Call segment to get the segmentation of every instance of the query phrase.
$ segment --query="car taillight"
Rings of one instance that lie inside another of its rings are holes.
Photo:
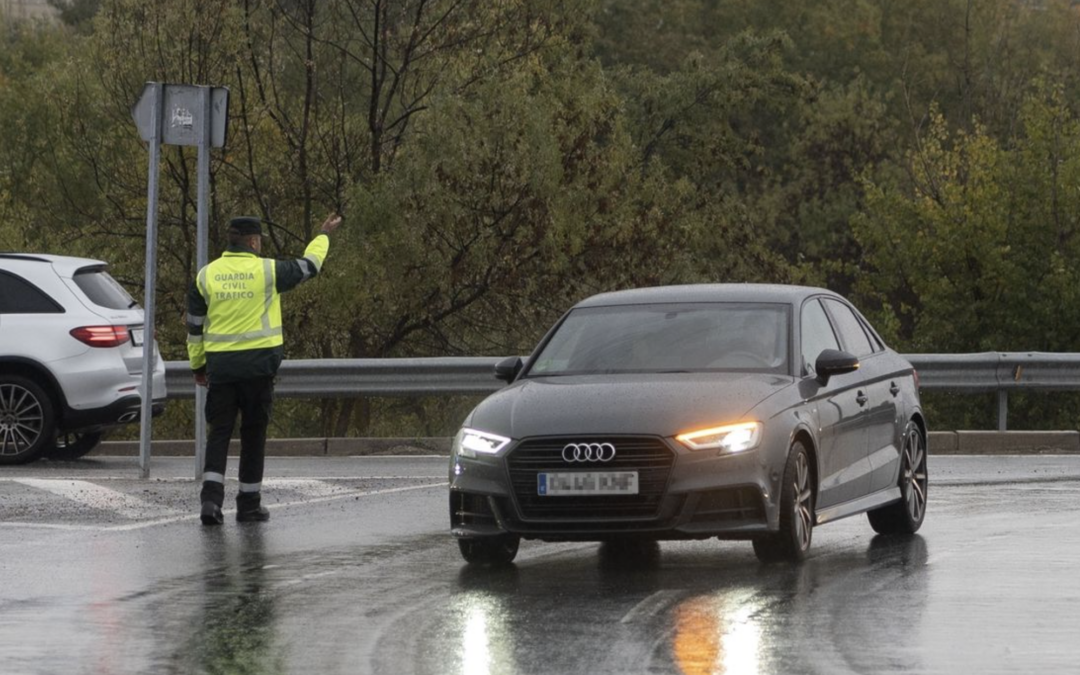
[[[111,325],[113,326],[88,326],[71,329],[70,334],[75,338],[91,347],[102,348],[116,347],[130,340],[129,332],[126,326]]]
[[[915,386],[916,390],[918,390],[920,385],[919,376],[917,370],[913,369],[913,373]]]

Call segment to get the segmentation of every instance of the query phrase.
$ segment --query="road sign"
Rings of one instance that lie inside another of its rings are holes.
[[[199,144],[202,132],[203,90],[208,88],[192,85],[164,84],[164,100],[162,112],[162,143],[169,145],[194,146]],[[223,147],[226,141],[229,92],[227,87],[210,87],[211,95],[210,135],[212,147]],[[132,110],[132,116],[138,128],[142,140],[150,142],[154,134],[153,107],[152,103],[154,83],[147,83]]]
[[[153,360],[156,355],[155,342],[155,323],[158,178],[161,144],[198,146],[197,249],[197,263],[200,269],[207,264],[208,214],[210,168],[209,153],[211,147],[223,147],[226,137],[228,110],[228,88],[222,87],[164,84],[147,82],[131,112],[142,139],[148,142],[150,151],[147,212],[144,342],[141,393],[140,465],[143,478],[149,478]],[[204,391],[196,395],[196,480],[201,476],[205,439],[205,422],[203,418]]]

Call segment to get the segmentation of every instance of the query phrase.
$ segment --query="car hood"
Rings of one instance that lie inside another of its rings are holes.
[[[535,436],[586,434],[641,434],[670,436],[700,428],[739,421],[760,402],[795,382],[791,377],[766,374],[729,373],[679,373],[675,374],[637,374],[532,378],[519,381],[486,399],[475,409],[466,422],[468,426],[519,439]]]

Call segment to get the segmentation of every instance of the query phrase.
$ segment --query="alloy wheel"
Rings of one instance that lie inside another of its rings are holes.
[[[32,392],[18,384],[4,382],[0,387],[0,455],[18,455],[28,450],[38,441],[43,432],[45,420],[41,403]]]
[[[921,435],[917,429],[908,429],[904,450],[904,479],[906,487],[906,504],[911,521],[920,522],[926,505],[927,498],[926,494],[927,490],[926,454]]]
[[[806,453],[800,453],[796,459],[796,469],[794,479],[794,493],[796,497],[793,501],[795,521],[796,534],[800,549],[805,549],[809,547],[812,530],[812,499],[813,493],[810,484],[810,474]]]

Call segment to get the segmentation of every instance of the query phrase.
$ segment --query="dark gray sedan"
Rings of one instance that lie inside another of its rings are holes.
[[[455,439],[450,466],[450,517],[463,557],[471,563],[504,564],[514,559],[521,539],[631,541],[694,538],[750,539],[760,560],[800,560],[808,553],[814,526],[864,512],[879,533],[915,533],[927,509],[926,424],[919,400],[917,376],[911,364],[888,347],[860,313],[842,297],[824,289],[774,285],[731,284],[664,287],[599,294],[575,305],[548,333],[528,360],[509,358],[496,366],[496,375],[511,384],[474,408]]]

